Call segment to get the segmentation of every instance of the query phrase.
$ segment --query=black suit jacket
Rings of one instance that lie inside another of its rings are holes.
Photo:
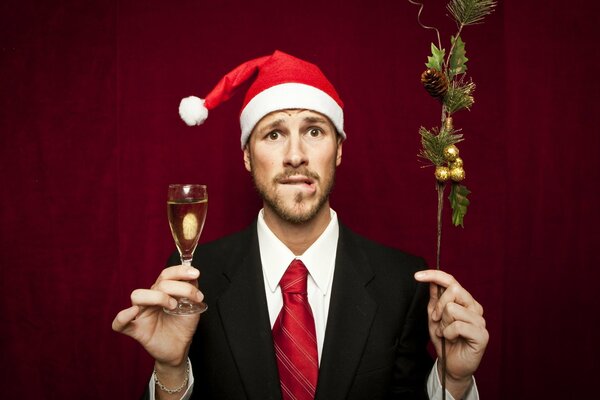
[[[432,366],[432,360],[427,351],[428,336],[426,307],[428,299],[428,287],[413,280],[414,272],[425,267],[422,259],[380,245],[359,236],[340,224],[340,231],[330,305],[315,399],[426,399],[426,378]],[[193,264],[201,270],[199,284],[209,308],[201,317],[190,351],[195,380],[192,399],[245,399],[264,400],[281,398],[276,359],[273,346],[255,222],[244,231],[199,247],[196,251]],[[170,264],[180,263],[177,255]]]

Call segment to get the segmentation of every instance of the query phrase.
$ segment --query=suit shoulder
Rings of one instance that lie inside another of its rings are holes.
[[[199,245],[194,253],[193,265],[202,265],[205,263],[217,262],[221,264],[225,263],[231,260],[240,259],[244,257],[247,253],[249,248],[256,239],[256,224],[254,223],[242,230],[225,236],[221,238],[205,243]],[[177,265],[180,263],[179,254],[176,250],[171,255],[167,261],[167,265]]]
[[[380,264],[387,264],[402,265],[410,269],[415,271],[426,268],[426,264],[423,258],[404,251],[375,241],[357,233],[340,224],[340,229],[341,237],[351,245],[361,249],[372,263],[374,261]]]
[[[222,256],[229,255],[235,256],[238,252],[244,252],[255,237],[256,238],[256,224],[251,224],[251,225],[242,230],[225,236],[210,242],[201,245],[198,249],[197,253],[203,253],[207,255],[218,255]]]

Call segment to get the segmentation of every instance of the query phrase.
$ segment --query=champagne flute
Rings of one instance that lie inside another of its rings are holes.
[[[193,184],[171,184],[168,188],[167,210],[169,223],[173,237],[180,254],[182,265],[191,266],[192,258],[205,222],[207,210],[208,200],[207,189],[205,185]],[[205,302],[196,303],[187,298],[180,298],[176,308],[171,310],[165,308],[164,311],[173,315],[190,315],[204,312],[208,307]]]

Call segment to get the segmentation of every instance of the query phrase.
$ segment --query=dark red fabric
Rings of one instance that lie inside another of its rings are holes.
[[[150,375],[152,362],[133,340],[110,331],[112,318],[129,303],[130,290],[151,285],[174,247],[166,219],[165,192],[168,183],[197,182],[209,185],[210,205],[201,242],[242,228],[254,218],[260,205],[242,161],[237,120],[241,95],[214,110],[203,127],[188,128],[178,117],[177,108],[181,97],[206,94],[226,72],[242,62],[280,50],[318,64],[335,86],[345,104],[347,135],[332,202],[342,222],[373,239],[419,254],[434,265],[436,197],[432,168],[420,168],[418,127],[439,124],[440,106],[422,89],[419,78],[435,34],[417,25],[417,8],[406,1],[243,1],[153,0],[55,1],[9,0],[0,2],[0,181],[2,185],[0,237],[1,390],[4,398],[45,398],[136,399]],[[473,110],[456,113],[454,122],[467,139],[460,144],[472,200],[463,229],[451,227],[447,204],[444,212],[442,267],[456,276],[484,306],[491,341],[476,378],[484,399],[590,398],[596,380],[597,362],[599,213],[598,122],[598,2],[587,0],[531,2],[501,0],[496,12],[481,25],[464,29],[469,71],[477,85]],[[440,27],[446,46],[455,29],[441,2],[426,1],[422,22]]]
[[[307,295],[307,281],[308,271],[301,260],[294,259],[279,282],[283,299],[283,305],[273,327],[273,339],[277,360],[282,396],[284,400],[307,400],[314,399],[319,368],[317,350],[317,343],[314,319]]]

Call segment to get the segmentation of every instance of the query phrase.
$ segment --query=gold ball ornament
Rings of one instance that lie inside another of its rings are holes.
[[[454,145],[450,145],[446,147],[445,147],[443,151],[444,158],[449,162],[453,162],[458,156],[459,152],[458,148]]]
[[[449,174],[452,181],[456,182],[460,182],[465,179],[465,170],[461,167],[454,167],[449,170]]]
[[[455,160],[450,163],[450,166],[449,164],[450,169],[455,168],[464,168],[464,164],[462,158],[458,157],[456,157]]]
[[[437,166],[435,172],[435,177],[438,182],[445,182],[449,180],[450,176],[450,169],[444,166]]]

